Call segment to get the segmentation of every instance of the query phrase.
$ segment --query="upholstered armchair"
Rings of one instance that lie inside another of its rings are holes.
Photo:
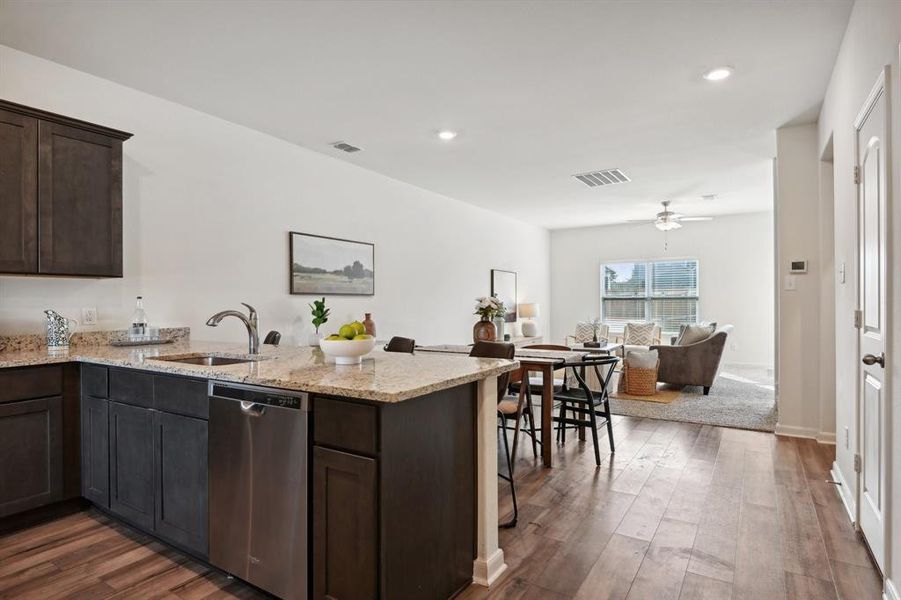
[[[594,324],[587,322],[579,322],[576,326],[575,335],[566,335],[565,342],[565,346],[577,346],[594,340]],[[597,340],[605,340],[609,339],[609,326],[601,323],[598,327]]]
[[[700,386],[704,387],[704,394],[708,395],[718,373],[727,338],[734,328],[730,325],[723,325],[718,328],[707,338],[697,342],[686,345],[658,345],[650,347],[657,350],[659,358],[658,378],[659,382],[681,385]]]

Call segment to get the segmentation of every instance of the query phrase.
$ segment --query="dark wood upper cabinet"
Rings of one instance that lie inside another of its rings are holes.
[[[15,273],[35,273],[37,268],[37,144],[38,119],[0,109],[0,217],[0,272]]]
[[[122,143],[132,134],[0,100],[0,247],[0,273],[101,277],[122,277]]]

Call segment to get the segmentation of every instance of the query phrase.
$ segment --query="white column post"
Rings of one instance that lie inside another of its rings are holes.
[[[473,582],[488,587],[507,569],[503,553],[498,544],[497,417],[497,377],[489,377],[478,382],[476,437],[477,469],[477,503],[476,507],[477,523],[477,553],[473,569]]]

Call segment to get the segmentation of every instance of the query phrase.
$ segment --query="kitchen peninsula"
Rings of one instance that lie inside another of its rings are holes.
[[[124,348],[95,345],[76,346],[60,354],[41,349],[0,352],[0,473],[4,478],[0,517],[84,496],[102,511],[216,566],[216,460],[238,447],[240,434],[232,441],[217,430],[214,389],[259,390],[303,399],[303,408],[309,410],[303,439],[283,448],[266,448],[273,460],[287,465],[297,459],[305,476],[297,527],[303,537],[296,571],[309,570],[308,584],[295,582],[290,594],[275,586],[280,596],[295,598],[448,598],[471,582],[490,584],[506,567],[497,539],[496,376],[515,368],[516,362],[436,354],[400,354],[375,350],[356,366],[337,366],[315,348],[265,346],[261,355],[249,356],[237,345],[186,340],[163,346]],[[249,570],[266,571],[266,555],[247,551]],[[217,366],[185,363],[204,357],[240,361]],[[279,580],[284,573],[263,574],[256,585]],[[224,440],[224,452],[211,452],[215,439]],[[276,511],[274,498],[267,498],[266,510]],[[253,402],[240,402],[242,410],[249,412]]]

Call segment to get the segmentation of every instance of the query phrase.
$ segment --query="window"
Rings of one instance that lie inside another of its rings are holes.
[[[610,263],[601,265],[601,317],[604,323],[618,330],[631,321],[650,321],[660,325],[663,333],[677,333],[681,324],[698,322],[699,293],[698,286],[698,260],[662,260]]]

